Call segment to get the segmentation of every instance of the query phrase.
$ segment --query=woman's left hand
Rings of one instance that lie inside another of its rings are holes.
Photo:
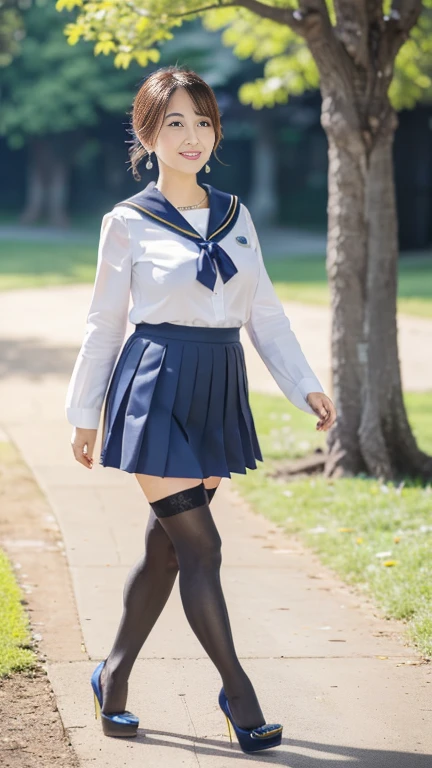
[[[327,431],[334,423],[336,419],[336,410],[332,401],[323,392],[313,392],[306,395],[306,400],[318,416],[320,416],[320,419],[316,426],[316,430],[322,430]]]

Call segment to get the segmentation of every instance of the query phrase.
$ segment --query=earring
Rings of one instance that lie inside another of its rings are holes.
[[[151,152],[149,152],[149,158],[146,164],[146,169],[150,169],[149,170],[153,167],[153,164],[151,160]]]
[[[205,172],[208,173],[209,173],[211,169],[209,165],[207,163],[205,166]]]

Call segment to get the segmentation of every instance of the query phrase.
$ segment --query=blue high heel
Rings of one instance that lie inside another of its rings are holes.
[[[106,659],[98,664],[91,677],[91,684],[94,694],[95,718],[101,716],[103,732],[106,736],[121,737],[132,737],[137,735],[137,731],[139,724],[139,719],[130,712],[126,711],[115,713],[106,714],[102,712],[103,700],[100,682],[101,673],[106,661]]]
[[[241,748],[243,752],[248,753],[254,752],[269,748],[278,746],[281,742],[283,726],[279,724],[266,724],[250,730],[241,728],[236,725],[232,716],[224,689],[222,688],[219,694],[219,705],[225,715],[231,744],[232,744],[230,725],[233,727]]]

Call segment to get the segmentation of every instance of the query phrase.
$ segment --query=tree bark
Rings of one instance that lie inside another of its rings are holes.
[[[404,475],[432,477],[432,458],[418,448],[410,427],[403,399],[397,340],[397,283],[398,243],[392,148],[396,116],[392,115],[390,126],[391,133],[377,142],[371,154],[366,189],[366,213],[368,225],[368,265],[365,318],[365,335],[367,350],[363,381],[364,385],[362,418],[359,431],[360,446],[369,472],[387,478]]]
[[[249,197],[249,206],[254,219],[259,227],[270,226],[276,222],[278,209],[277,182],[277,147],[271,122],[266,114],[258,115],[255,120],[256,136],[254,143],[252,155],[252,187]]]
[[[329,142],[327,271],[330,289],[332,316],[332,358],[333,394],[338,418],[328,436],[325,476],[351,476],[363,472],[387,481],[409,476],[432,479],[432,458],[418,448],[409,424],[404,404],[397,343],[397,284],[398,244],[392,154],[392,147],[397,119],[388,99],[388,90],[393,74],[394,58],[420,14],[421,4],[418,0],[394,1],[390,17],[385,19],[375,2],[335,0],[336,28],[332,28],[324,0],[299,0],[303,34],[319,69],[323,100],[321,121]]]
[[[341,474],[354,475],[366,469],[358,439],[358,431],[361,420],[361,400],[362,362],[364,355],[363,321],[364,317],[364,289],[367,252],[364,210],[364,190],[366,163],[362,145],[353,132],[350,136],[347,128],[347,139],[337,141],[334,135],[329,135],[328,209],[327,272],[330,291],[332,315],[331,324],[331,340],[333,396],[338,415],[337,422],[328,436],[328,454],[325,474],[337,476]]]
[[[55,150],[49,138],[33,140],[29,146],[29,159],[25,207],[20,218],[21,223],[28,225],[34,224],[46,216],[50,225],[57,227],[68,226],[69,222],[66,208],[69,188],[69,163],[65,158],[66,154]]]

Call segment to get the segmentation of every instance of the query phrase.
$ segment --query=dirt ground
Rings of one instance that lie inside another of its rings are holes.
[[[61,768],[76,768],[79,764],[68,737],[65,733],[48,678],[44,670],[39,667],[32,673],[19,673],[0,681],[0,714],[2,725],[0,741],[0,763],[3,768],[50,768],[54,766]]]
[[[83,652],[66,561],[62,548],[61,536],[50,509],[31,474],[12,443],[0,442],[0,546],[7,554],[13,565],[16,577],[24,595],[22,602],[28,614],[32,633],[31,646],[38,656],[34,670],[14,674],[0,680],[0,765],[4,768],[76,768],[79,764],[68,735],[64,730],[53,692],[44,667],[47,657],[64,658],[73,648],[75,657]],[[48,618],[46,608],[47,602],[50,608]]]

